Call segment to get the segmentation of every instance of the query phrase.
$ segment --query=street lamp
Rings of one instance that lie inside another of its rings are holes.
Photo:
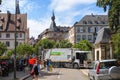
[[[17,10],[16,12],[17,8],[16,10],[17,3],[17,0],[15,0],[15,31],[14,35],[15,39],[14,48],[15,46],[14,57],[14,80],[16,79],[16,42],[17,42],[16,38],[17,32],[16,31],[17,19],[17,12],[16,14]]]

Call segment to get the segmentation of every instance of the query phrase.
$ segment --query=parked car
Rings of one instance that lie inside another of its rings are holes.
[[[89,80],[120,80],[119,73],[120,75],[120,66],[118,66],[117,61],[116,59],[110,59],[108,60],[104,60],[96,61],[92,62],[90,67],[91,69],[90,68],[88,74]],[[116,74],[113,74],[114,73]]]

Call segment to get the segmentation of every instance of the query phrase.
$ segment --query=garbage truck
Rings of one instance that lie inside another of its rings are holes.
[[[79,49],[71,48],[52,48],[54,49],[49,49],[46,51],[45,51],[44,55],[44,59],[47,60],[47,59],[51,59],[52,63],[53,66],[56,67],[65,67],[63,68],[67,67],[66,68],[68,67],[71,68],[69,67],[74,68],[79,68],[86,67],[87,69],[87,62],[86,65],[85,66],[85,62],[86,60],[86,63],[88,59],[89,61],[93,59],[92,58],[91,51],[80,51]]]

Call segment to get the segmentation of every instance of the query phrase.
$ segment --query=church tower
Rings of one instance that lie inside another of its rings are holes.
[[[50,30],[53,31],[58,31],[55,21],[55,19],[54,10],[51,18],[52,21],[50,26]]]

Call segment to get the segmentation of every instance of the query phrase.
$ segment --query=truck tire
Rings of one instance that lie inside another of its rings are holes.
[[[76,62],[73,66],[74,69],[78,69],[79,67],[77,63]]]

